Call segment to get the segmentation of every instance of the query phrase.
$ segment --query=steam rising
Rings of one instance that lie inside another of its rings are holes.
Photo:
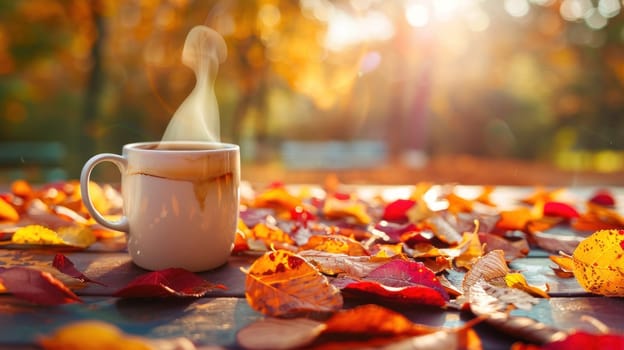
[[[219,109],[214,91],[214,82],[220,65],[227,57],[227,48],[224,40],[220,34],[205,26],[196,26],[189,33],[186,38],[182,54],[182,62],[195,72],[196,80],[195,87],[175,112],[164,133],[162,141],[209,141],[216,142],[220,141]]]

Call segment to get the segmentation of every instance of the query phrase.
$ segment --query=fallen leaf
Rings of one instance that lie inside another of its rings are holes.
[[[325,322],[325,328],[322,333],[328,334],[331,333],[344,335],[348,334],[358,336],[373,337],[377,336],[418,335],[427,334],[437,331],[435,328],[414,323],[401,314],[378,305],[372,304],[367,304],[350,309],[337,312]]]
[[[366,276],[364,280],[352,283],[344,287],[343,291],[365,296],[381,298],[381,299],[396,302],[436,306],[444,306],[449,299],[446,289],[441,285],[434,273],[427,268],[422,262],[417,262],[400,260],[396,260],[387,263],[374,270]]]
[[[547,343],[541,346],[530,345],[519,343],[514,343],[511,349],[514,350],[556,350],[579,349],[624,349],[624,335],[618,334],[595,334],[579,331],[569,334],[564,338]]]
[[[30,225],[20,228],[12,235],[12,243],[26,245],[58,245],[85,248],[95,242],[96,240],[91,230],[85,227],[74,226],[68,227],[61,227],[55,231],[39,225]]]
[[[388,259],[384,260],[374,259],[370,256],[351,256],[344,254],[339,254],[313,250],[303,250],[297,253],[324,274],[331,275],[345,274],[357,278],[361,278],[366,276],[373,270],[386,263]]]
[[[551,216],[560,217],[565,219],[569,219],[576,218],[580,216],[577,210],[571,205],[567,203],[561,202],[549,201],[544,204],[543,211],[543,215],[547,216]]]
[[[509,287],[518,289],[528,293],[533,296],[544,298],[550,298],[547,292],[537,287],[529,285],[525,278],[522,274],[518,273],[510,273],[505,276],[505,282]]]
[[[127,285],[113,294],[114,297],[133,298],[166,297],[202,297],[207,293],[216,289],[226,289],[225,286],[209,282],[189,271],[181,268],[170,268],[144,274],[136,278]]]
[[[437,238],[441,239],[440,240],[449,244],[458,244],[462,239],[462,235],[442,216],[437,215],[431,217],[428,219],[433,229],[433,231]]]
[[[238,332],[236,337],[239,345],[246,349],[256,349],[260,350],[269,349],[273,349],[277,350],[284,349],[292,349],[304,347],[314,341],[326,327],[324,323],[304,318],[284,319],[270,317],[252,323],[243,328]]]
[[[572,228],[579,231],[594,232],[594,231],[616,229],[624,229],[624,219],[617,211],[611,208],[589,202],[587,204],[587,211],[578,217],[572,224]]]
[[[571,256],[563,255],[560,255],[556,256],[549,256],[550,260],[554,262],[561,269],[566,272],[572,273],[572,277],[573,277],[574,265],[574,261],[572,257]]]
[[[274,208],[274,209],[290,213],[291,210],[301,205],[301,200],[289,193],[287,189],[282,185],[278,185],[276,186],[272,186],[265,191],[256,196],[253,206],[257,208]]]
[[[127,335],[114,325],[100,321],[88,320],[65,325],[57,330],[50,336],[44,336],[38,339],[39,346],[47,350],[70,349],[81,349],[140,350],[149,350],[153,349],[147,340],[136,336]]]
[[[457,330],[442,330],[429,334],[412,337],[404,340],[400,340],[391,344],[382,347],[383,350],[436,350],[440,349],[453,350],[481,350],[482,346],[481,341],[477,333],[472,329],[468,327],[463,327]]]
[[[266,315],[273,316],[282,316],[310,312],[332,312],[341,308],[343,304],[342,297],[339,290],[330,284],[327,279],[302,257],[285,250],[278,250],[267,253],[255,260],[247,272],[245,293],[249,305],[254,309]]]
[[[563,252],[567,254],[572,254],[574,250],[583,239],[582,237],[577,236],[557,234],[553,234],[541,232],[536,232],[532,237],[535,244],[539,247],[547,251],[552,253]]]
[[[394,221],[404,221],[408,219],[407,212],[417,203],[413,200],[405,199],[399,199],[395,201],[388,204],[384,209],[382,217],[383,220]]]
[[[2,198],[0,198],[0,221],[6,220],[9,221],[14,221],[14,222],[19,220],[19,215],[16,209],[10,204]]]
[[[22,267],[12,267],[8,268],[0,267],[0,281],[5,288],[16,297],[36,304],[47,305],[57,305],[78,302],[81,300],[60,281],[55,278],[49,273],[33,269]]]
[[[53,267],[57,268],[61,272],[72,277],[81,281],[82,282],[88,282],[95,283],[100,285],[105,286],[103,283],[90,279],[83,274],[83,273],[76,269],[72,261],[63,254],[57,253],[54,258],[53,263]]]
[[[577,247],[572,255],[574,263],[574,274],[580,285],[587,291],[597,294],[609,296],[624,296],[624,230],[602,230],[594,233],[582,241]]]
[[[314,235],[309,238],[309,241],[299,249],[304,250],[310,250],[323,251],[331,253],[345,254],[351,256],[366,256],[370,255],[361,243],[353,239],[347,237],[336,235]]]
[[[331,219],[348,218],[353,219],[356,223],[365,225],[371,223],[372,219],[368,213],[366,204],[355,199],[339,199],[334,197],[326,198],[323,208],[323,213],[326,217]]]
[[[615,207],[616,201],[615,203],[615,199],[613,195],[610,191],[606,189],[602,189],[595,192],[589,200],[589,202],[598,205],[608,207]]]

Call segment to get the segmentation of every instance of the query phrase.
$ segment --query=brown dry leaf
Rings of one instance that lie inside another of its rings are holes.
[[[479,233],[480,240],[485,246],[486,253],[495,250],[500,250],[504,251],[506,261],[510,262],[516,259],[526,257],[531,249],[526,239],[523,238],[514,240],[504,238],[495,234],[485,233]]]
[[[509,270],[502,250],[495,250],[490,252],[476,261],[472,269],[465,274],[462,284],[462,288],[464,295],[469,296],[471,288],[479,282],[484,281],[498,287],[506,286],[505,277],[509,272]]]
[[[434,215],[436,216],[431,216],[428,220],[431,226],[436,237],[442,241],[452,245],[455,244],[459,244],[462,240],[462,236],[446,219],[439,215]]]
[[[352,277],[359,278],[364,277],[391,259],[375,259],[369,256],[349,256],[345,254],[337,254],[314,250],[301,250],[298,254],[323,273],[329,275],[345,274]]]
[[[353,239],[344,236],[336,235],[314,235],[309,238],[307,243],[301,247],[301,250],[311,250],[324,251],[329,253],[344,254],[351,256],[366,256],[370,255],[361,243]]]
[[[304,347],[314,341],[321,333],[325,329],[325,325],[321,322],[303,318],[288,319],[272,318],[266,318],[247,325],[237,333],[237,340],[239,345],[246,349],[256,349],[260,350],[269,349],[273,349],[277,350],[284,349],[292,349]]]
[[[552,253],[563,252],[567,254],[572,254],[574,250],[583,239],[582,237],[576,236],[556,234],[553,234],[541,232],[536,232],[532,237],[536,245],[545,250]]]
[[[594,233],[582,241],[577,247],[572,255],[574,263],[574,274],[580,285],[586,290],[593,293],[609,296],[624,296],[624,230],[602,230]]]
[[[332,312],[340,309],[343,304],[342,296],[337,288],[329,284],[328,280],[302,257],[285,250],[278,250],[267,253],[255,260],[247,272],[246,283],[246,298],[251,307],[265,315],[274,316],[282,316],[313,312]]]

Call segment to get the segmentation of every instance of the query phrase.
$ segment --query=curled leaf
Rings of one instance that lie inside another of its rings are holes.
[[[53,263],[53,267],[57,268],[61,272],[81,281],[82,282],[90,282],[105,286],[105,285],[100,282],[90,279],[83,274],[83,273],[76,269],[72,261],[63,254],[57,253],[54,258]]]
[[[561,202],[550,201],[545,203],[543,209],[543,214],[546,216],[553,216],[568,219],[579,217],[579,213],[574,207],[567,203]]]
[[[246,298],[251,307],[264,314],[272,316],[280,316],[308,312],[331,312],[340,309],[343,303],[342,296],[337,288],[329,284],[328,280],[303,258],[288,251],[278,250],[267,253],[255,260],[247,272],[246,283]]]

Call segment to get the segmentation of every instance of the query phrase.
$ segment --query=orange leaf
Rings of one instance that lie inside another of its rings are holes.
[[[268,189],[264,192],[259,194],[255,199],[253,206],[257,208],[273,208],[277,210],[285,211],[289,212],[301,204],[301,200],[298,198],[290,194],[285,187],[281,186],[275,186]]]
[[[153,348],[146,339],[128,335],[124,333],[114,325],[99,321],[93,321],[82,321],[66,325],[59,328],[53,335],[39,338],[39,344],[45,349],[103,349],[120,350],[124,349],[135,350],[147,350]]]
[[[351,218],[360,224],[369,224],[373,219],[367,214],[367,206],[362,202],[352,199],[338,199],[334,197],[331,197],[326,199],[323,209],[323,214],[329,218]]]
[[[366,256],[370,255],[366,249],[364,248],[362,244],[350,238],[342,236],[334,235],[326,236],[315,235],[310,237],[307,243],[300,248],[303,250],[311,250],[324,251],[330,253],[345,254],[351,256]]]
[[[19,219],[19,215],[16,209],[10,204],[0,197],[0,220],[4,219],[10,221],[18,221]]]
[[[246,298],[251,307],[264,314],[272,316],[282,316],[308,312],[332,312],[342,308],[343,300],[339,290],[335,287],[329,284],[328,280],[303,258],[285,250],[277,250],[265,254],[259,258],[250,266],[246,279]]]
[[[417,335],[428,334],[437,330],[431,327],[415,324],[401,314],[377,305],[370,304],[361,306],[348,310],[342,310],[338,312],[325,322],[326,328],[323,333],[330,333],[349,334],[369,337],[374,336],[407,335]]]

